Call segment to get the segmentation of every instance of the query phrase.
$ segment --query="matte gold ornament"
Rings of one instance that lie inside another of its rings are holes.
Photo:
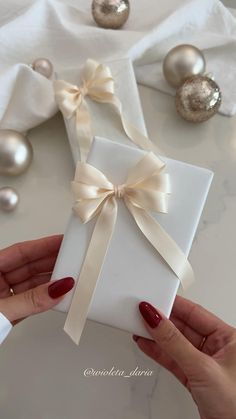
[[[187,79],[181,87],[177,90],[176,97],[176,108],[181,117],[188,121],[195,122],[202,122],[207,120],[213,116],[218,110],[220,106],[221,102],[221,94],[219,86],[211,78],[204,76],[194,76]]]
[[[163,65],[163,73],[166,80],[171,86],[177,88],[189,77],[196,75],[202,75],[205,71],[206,65],[204,56],[199,49],[192,45],[182,44],[175,47],[169,51],[164,60]]]
[[[46,58],[37,58],[32,64],[32,69],[47,78],[50,79],[53,73],[53,66],[51,62]]]
[[[20,133],[16,131],[12,130],[0,130],[0,175],[13,175],[15,176],[20,174],[27,170],[32,160],[33,154],[33,150],[31,145],[27,137]]]
[[[130,11],[130,7],[129,0],[93,0],[92,5],[92,14],[94,19],[98,26],[109,29],[118,29],[124,25],[127,20],[129,16]]]
[[[19,200],[19,196],[17,192],[14,188],[8,187],[3,187],[1,188],[0,189],[0,210],[7,212],[13,211],[17,207]]]

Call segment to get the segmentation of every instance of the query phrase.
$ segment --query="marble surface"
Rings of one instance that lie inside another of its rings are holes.
[[[26,320],[16,327],[9,338],[0,348],[0,402],[2,419],[96,419],[193,419],[198,418],[198,413],[188,394],[177,381],[139,351],[128,333],[88,322],[78,349],[63,332],[64,314],[57,312],[50,312]],[[236,196],[236,119],[217,115],[208,122],[200,125],[193,125],[180,120],[175,112],[173,99],[156,91],[139,86],[144,114],[149,134],[165,155],[210,169],[215,172],[214,180],[192,249],[190,259],[198,280],[186,295],[214,312],[228,322],[236,326],[235,300],[236,290],[235,274]],[[71,205],[69,183],[73,176],[73,165],[62,119],[58,114],[56,117],[29,133],[35,152],[34,162],[28,173],[15,180],[0,178],[0,186],[7,182],[17,187],[21,195],[21,205],[14,215],[0,215],[0,248],[19,240],[25,240],[63,231]],[[128,373],[138,366],[140,370],[153,370],[152,376],[142,377],[84,377],[84,369],[91,368],[98,370],[110,370],[113,366]]]

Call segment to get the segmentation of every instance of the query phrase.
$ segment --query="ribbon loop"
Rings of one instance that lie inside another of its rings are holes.
[[[122,109],[122,105],[119,99],[115,94],[115,86],[111,71],[107,65],[101,64],[93,60],[88,59],[82,72],[82,78],[83,82],[81,87],[76,86],[62,80],[58,80],[54,81],[54,85],[55,97],[59,107],[63,115],[66,119],[70,119],[75,115],[76,130],[78,142],[80,150],[81,161],[85,162],[92,142],[91,118],[85,98],[87,95],[91,99],[97,102],[111,104],[115,109],[121,121],[124,130],[129,139],[142,149],[158,153],[157,147],[133,125],[125,119]]]
[[[72,185],[75,198],[74,210],[81,220],[85,223],[98,216],[92,236],[76,287],[66,321],[64,329],[75,343],[79,343],[91,301],[116,223],[117,213],[117,198],[122,198],[127,208],[133,217],[137,225],[143,234],[169,266],[185,288],[192,282],[194,277],[192,269],[186,257],[175,242],[147,211],[151,210],[157,212],[167,212],[167,196],[170,192],[169,175],[163,172],[165,165],[159,158],[152,153],[148,153],[130,171],[126,182],[121,185],[113,185],[101,171],[86,163],[78,163],[74,181]]]

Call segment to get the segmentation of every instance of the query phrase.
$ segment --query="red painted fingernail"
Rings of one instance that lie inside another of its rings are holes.
[[[133,335],[132,337],[135,342],[137,342],[139,338],[139,336],[137,335]]]
[[[147,302],[142,302],[139,304],[139,308],[140,312],[144,319],[148,324],[151,328],[156,328],[159,324],[162,319],[162,317],[152,305]]]
[[[52,283],[48,288],[48,293],[51,298],[54,299],[58,298],[64,295],[70,291],[74,286],[75,282],[73,278],[71,277],[68,277],[61,279]]]

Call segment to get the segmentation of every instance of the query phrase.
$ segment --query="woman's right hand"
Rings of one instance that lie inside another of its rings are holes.
[[[236,329],[230,326],[200,306],[183,298],[178,296],[174,304],[171,316],[169,320],[147,302],[140,303],[139,308],[146,327],[154,340],[147,339],[137,336],[133,337],[142,351],[172,373],[190,392],[198,408],[201,419],[236,419]]]

